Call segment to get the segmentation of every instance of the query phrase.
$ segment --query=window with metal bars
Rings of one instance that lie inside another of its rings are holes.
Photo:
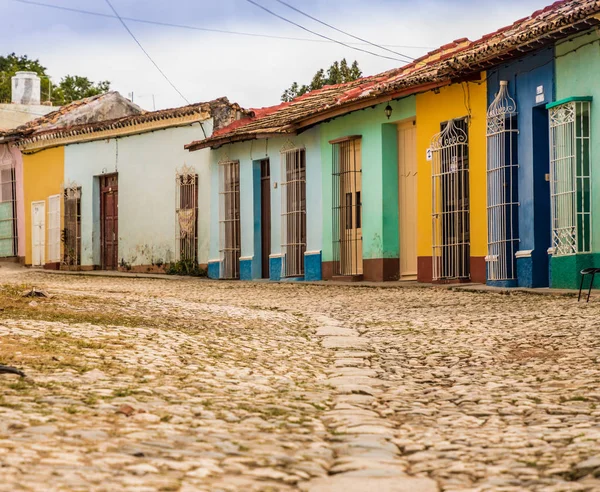
[[[193,169],[184,166],[176,175],[176,256],[179,261],[197,263],[198,237],[198,176]]]
[[[220,277],[224,279],[238,279],[240,274],[240,259],[241,247],[240,224],[240,194],[239,161],[224,161],[219,163],[220,224],[220,250],[221,262]]]
[[[70,266],[77,266],[81,265],[81,187],[74,185],[68,185],[63,187],[63,217],[64,223],[61,240],[63,244],[63,254],[62,258],[63,264]]]
[[[435,135],[431,140],[432,162],[432,229],[433,233],[432,250],[432,271],[434,280],[470,279],[470,218],[468,140],[468,118],[459,118],[441,124],[441,132]]]
[[[361,193],[362,189],[361,136],[352,136],[330,141],[332,145],[332,215],[333,265],[334,275],[345,276],[356,276],[363,274],[362,243],[362,210]]]
[[[306,160],[305,149],[301,148],[281,151],[282,179],[281,186],[282,206],[281,210],[282,224],[282,251],[284,260],[283,267],[283,277],[296,277],[304,275],[304,256],[306,249]]]
[[[16,175],[14,158],[7,145],[2,145],[0,148],[0,257],[11,257],[17,255],[17,222],[16,191]]]
[[[591,252],[591,201],[590,130],[591,102],[583,97],[549,107],[550,137],[550,171],[552,226],[552,245],[555,257]]]
[[[493,281],[514,280],[516,276],[516,260],[515,255],[519,247],[518,228],[518,136],[516,103],[509,93],[507,81],[500,81],[500,89],[487,111],[487,182],[488,242],[487,271],[488,279]]]

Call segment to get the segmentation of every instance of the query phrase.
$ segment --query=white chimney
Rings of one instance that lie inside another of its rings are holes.
[[[27,71],[18,71],[12,78],[12,104],[33,105],[40,105],[41,95],[41,82],[39,77],[35,72]]]

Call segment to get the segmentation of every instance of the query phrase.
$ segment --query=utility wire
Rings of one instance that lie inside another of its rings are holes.
[[[364,43],[389,52],[409,59],[414,61],[414,57],[409,56],[398,52],[381,45],[376,44],[347,32],[333,26],[310,15],[282,0],[275,0],[279,3],[310,19],[343,34],[363,42]]]
[[[334,39],[319,33],[311,30],[297,23],[278,14],[258,3],[253,0],[245,0],[252,4],[270,14],[303,30],[320,37],[336,43],[351,49],[359,51],[373,55],[378,57],[401,62],[405,63],[408,61],[400,59],[378,54],[361,48],[356,47]]]
[[[119,20],[123,26],[133,39],[146,56],[164,78],[181,97],[187,104],[191,104],[188,100],[167,76],[144,48],[124,21],[119,15],[109,0],[105,0],[106,2]]]
[[[288,40],[317,43],[328,43],[333,42],[327,40],[292,37],[237,31],[209,28],[179,24],[128,17],[120,17],[125,21],[141,23],[160,26],[200,31],[262,38]],[[49,4],[32,0],[12,0],[12,1],[28,5],[44,7],[65,11],[95,16],[114,19],[119,19],[115,15],[92,11]],[[427,50],[434,49],[434,47],[428,46],[398,45],[381,45],[394,48],[427,49]],[[347,43],[358,45],[367,43]]]

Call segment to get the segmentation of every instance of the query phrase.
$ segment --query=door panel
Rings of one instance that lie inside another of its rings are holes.
[[[261,162],[261,243],[262,253],[261,257],[262,265],[262,278],[269,278],[269,258],[271,250],[271,210],[270,187],[270,163],[267,158]]]
[[[43,266],[45,263],[45,202],[32,202],[32,266]]]
[[[416,279],[417,273],[417,219],[416,215],[417,205],[417,167],[416,144],[416,127],[412,121],[398,125],[399,208],[400,279]]]
[[[101,177],[101,212],[102,234],[101,244],[102,246],[102,268],[108,270],[116,270],[118,267],[118,179],[116,174]]]

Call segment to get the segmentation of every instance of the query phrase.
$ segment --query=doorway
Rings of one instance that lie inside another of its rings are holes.
[[[39,201],[37,202],[32,202],[32,207],[31,211],[32,219],[32,266],[42,267],[45,263],[45,201]]]
[[[270,277],[269,260],[271,249],[271,210],[270,187],[270,163],[269,159],[264,159],[260,161],[261,175],[261,260],[262,269],[261,278],[265,279]]]
[[[118,267],[118,175],[115,174],[101,176],[100,190],[101,192],[101,247],[102,269],[107,270],[116,270]]]
[[[221,267],[220,278],[225,279],[239,279],[240,273],[241,234],[240,221],[240,178],[239,161],[227,161],[219,163],[219,167],[220,175],[219,180],[220,192],[220,243]]]
[[[416,280],[417,276],[417,218],[416,214],[417,206],[417,165],[416,142],[416,120],[398,124],[398,172],[399,180],[398,184],[399,198],[399,279],[404,280]]]

